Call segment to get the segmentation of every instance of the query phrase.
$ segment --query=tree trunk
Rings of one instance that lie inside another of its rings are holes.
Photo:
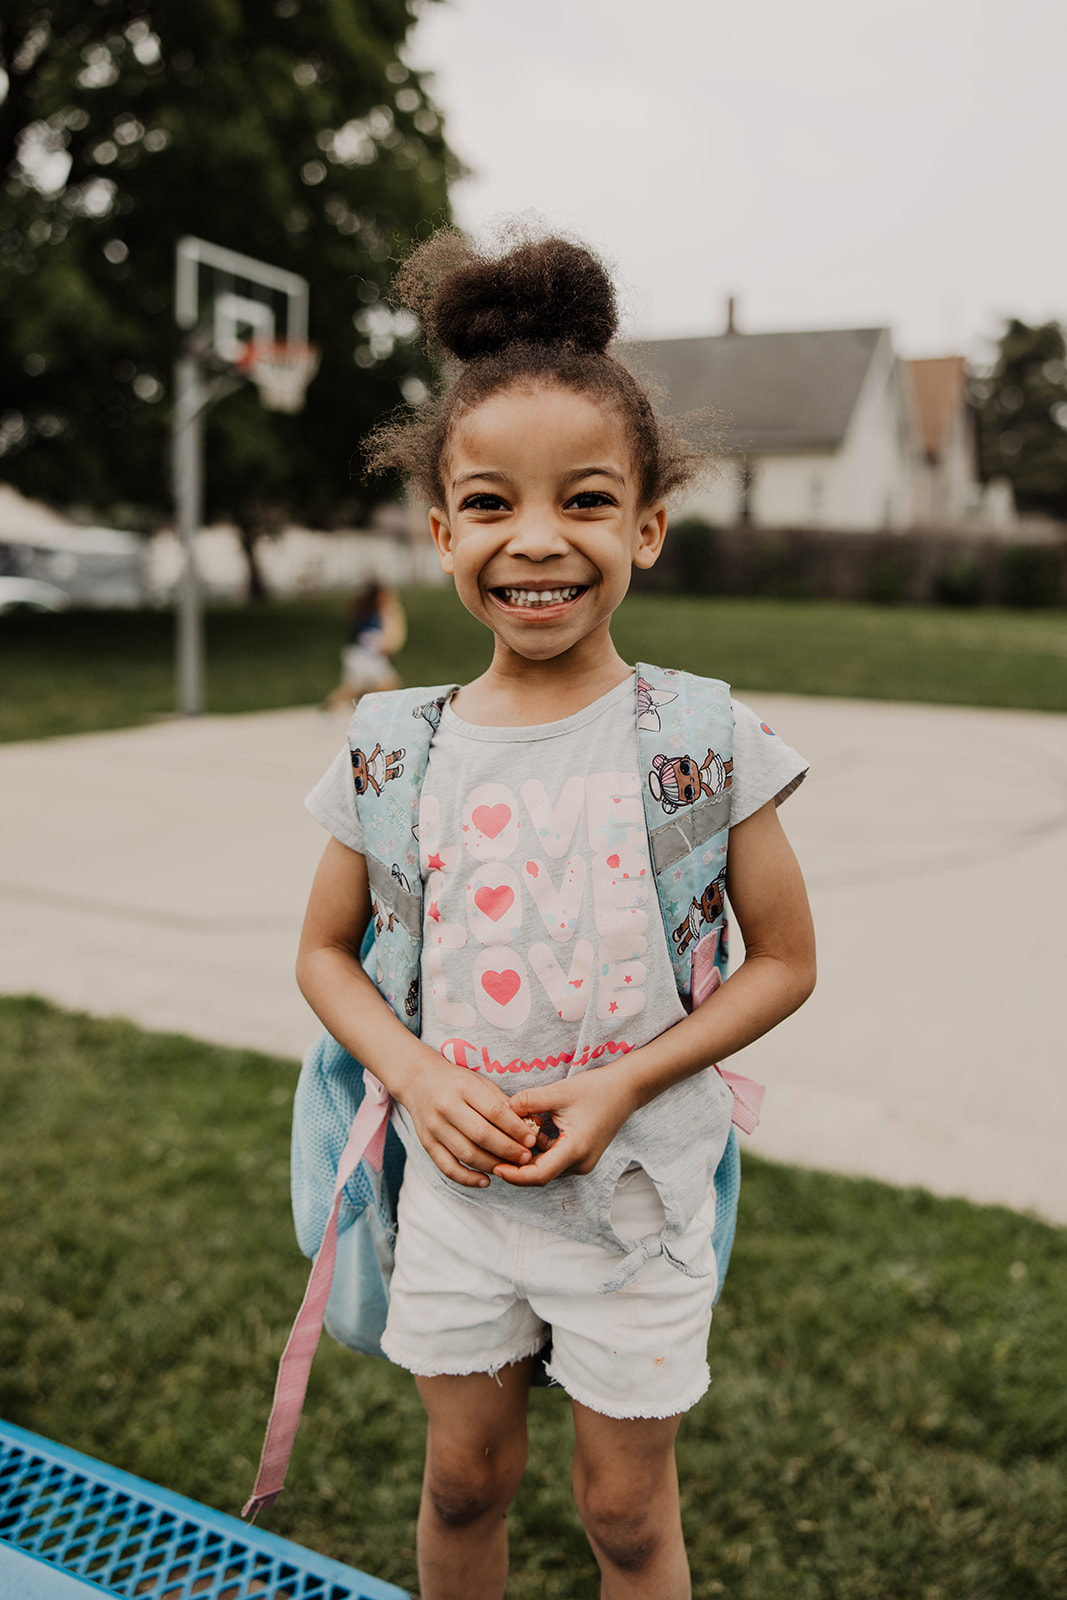
[[[238,532],[241,548],[247,564],[248,576],[247,598],[250,603],[257,604],[269,599],[269,590],[261,568],[258,556],[258,546],[262,531],[239,523]]]

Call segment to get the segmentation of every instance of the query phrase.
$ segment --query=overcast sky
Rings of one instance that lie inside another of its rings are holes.
[[[432,70],[451,146],[473,171],[452,193],[459,222],[477,230],[497,215],[534,209],[551,223],[587,238],[613,261],[623,285],[629,333],[660,338],[722,331],[727,295],[735,294],[742,330],[890,324],[902,354],[985,353],[1004,316],[1067,319],[1067,0],[445,0],[426,4],[407,53],[412,64]]]

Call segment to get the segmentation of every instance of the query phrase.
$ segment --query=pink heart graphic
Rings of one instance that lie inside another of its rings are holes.
[[[494,922],[498,921],[512,905],[515,897],[512,889],[506,884],[493,888],[484,886],[477,889],[474,896],[475,903],[479,910]]]
[[[498,1005],[505,1006],[521,988],[521,980],[517,972],[510,970],[502,972],[489,970],[482,974],[481,982],[483,989]]]
[[[505,802],[490,806],[477,806],[472,813],[472,820],[480,832],[491,839],[495,839],[507,825],[511,816],[510,808]]]

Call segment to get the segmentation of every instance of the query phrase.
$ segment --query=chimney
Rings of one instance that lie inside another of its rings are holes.
[[[727,318],[725,332],[728,336],[738,333],[735,317],[736,301],[734,296],[730,295],[727,300]]]

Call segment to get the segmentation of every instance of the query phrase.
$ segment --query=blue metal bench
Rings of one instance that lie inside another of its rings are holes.
[[[9,1424],[0,1422],[0,1595],[5,1600],[89,1600],[92,1591],[129,1600],[411,1600],[406,1591]]]

